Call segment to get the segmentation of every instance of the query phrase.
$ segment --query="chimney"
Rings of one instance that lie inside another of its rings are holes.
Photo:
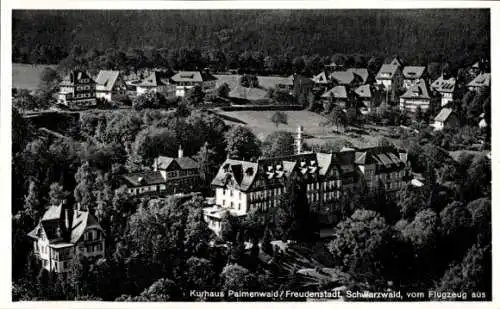
[[[297,129],[296,148],[297,146],[296,152],[297,150],[297,154],[301,154],[302,150],[302,145],[303,139],[302,135],[303,131],[303,127],[301,126],[300,125]]]
[[[154,161],[153,166],[153,170],[156,171],[158,170],[158,158],[155,158]]]
[[[183,150],[181,145],[179,145],[178,154],[178,158],[182,158],[183,156]]]

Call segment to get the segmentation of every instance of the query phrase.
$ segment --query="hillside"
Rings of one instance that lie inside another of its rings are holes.
[[[468,9],[464,10],[449,9],[445,10],[268,10],[262,10],[130,11],[13,11],[13,57],[16,62],[29,62],[31,50],[42,47],[46,56],[38,62],[57,63],[77,45],[87,50],[93,49],[104,50],[111,48],[125,50],[132,48],[165,48],[171,50],[183,48],[196,48],[203,52],[213,49],[219,49],[233,57],[245,51],[260,51],[264,55],[276,55],[293,56],[307,54],[332,55],[336,53],[399,55],[413,60],[441,57],[451,58],[474,54],[488,55],[490,42],[490,23],[489,10]]]

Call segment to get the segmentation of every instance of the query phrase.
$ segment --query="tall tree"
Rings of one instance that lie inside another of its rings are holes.
[[[243,126],[235,126],[227,133],[226,138],[227,148],[226,146],[226,151],[229,158],[244,160],[254,160],[259,157],[261,153],[260,148],[260,142],[252,132],[247,127]]]

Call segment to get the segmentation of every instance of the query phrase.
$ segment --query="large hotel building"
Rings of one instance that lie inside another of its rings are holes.
[[[327,222],[331,220],[334,215],[334,207],[341,195],[357,189],[362,183],[369,189],[377,188],[382,183],[388,192],[394,192],[400,189],[406,180],[405,169],[407,158],[406,151],[389,146],[358,149],[346,148],[339,152],[333,153],[301,153],[301,128],[299,128],[297,147],[297,155],[260,159],[256,162],[227,159],[222,165],[212,182],[215,192],[215,205],[205,208],[205,216],[210,228],[219,235],[221,226],[221,220],[226,213],[235,216],[244,216],[249,212],[266,210],[277,205],[281,196],[286,193],[287,180],[294,178],[302,179],[306,184],[307,197],[311,209]]]

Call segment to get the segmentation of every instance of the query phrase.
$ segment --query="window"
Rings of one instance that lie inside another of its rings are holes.
[[[233,190],[230,190],[230,195],[232,198],[233,194]]]
[[[241,203],[238,203],[238,210],[241,210]]]
[[[223,189],[223,195],[226,195],[226,189]]]
[[[62,269],[66,269],[68,266],[66,261],[65,260],[62,264]]]
[[[222,200],[222,205],[225,206],[225,200]]]
[[[234,204],[231,200],[230,205],[230,207],[233,208],[234,206]]]
[[[239,192],[239,197],[240,201],[242,197],[241,195],[241,192]]]
[[[46,267],[47,267],[48,263],[48,261],[47,260],[43,260],[43,266]]]

